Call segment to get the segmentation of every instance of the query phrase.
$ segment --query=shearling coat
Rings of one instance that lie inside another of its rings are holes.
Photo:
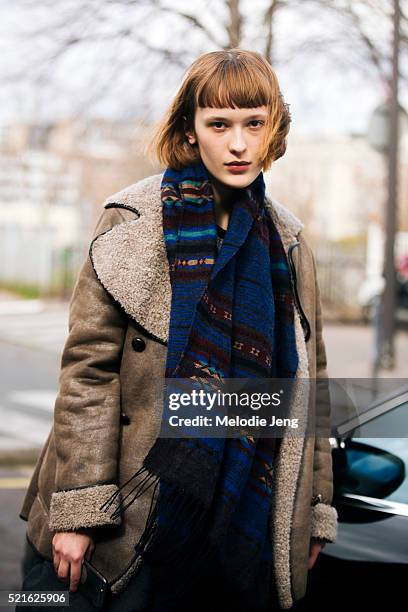
[[[94,232],[87,257],[79,274],[70,302],[69,333],[62,354],[58,395],[55,404],[53,425],[39,458],[20,513],[27,522],[27,536],[42,556],[52,559],[52,539],[55,532],[95,527],[96,545],[92,562],[109,581],[113,593],[120,593],[144,561],[135,553],[134,546],[143,531],[149,509],[150,491],[143,495],[118,519],[112,520],[109,513],[100,510],[101,504],[140,468],[143,460],[159,433],[161,416],[155,386],[164,375],[171,301],[171,287],[163,233],[160,188],[162,175],[158,174],[139,181],[107,199]],[[270,522],[270,534],[273,547],[276,587],[281,607],[286,610],[305,595],[308,575],[307,564],[311,536],[335,542],[337,530],[337,512],[332,505],[333,485],[331,450],[328,437],[283,436],[274,468],[274,491]],[[304,379],[327,379],[325,346],[322,337],[322,320],[314,257],[302,233],[303,225],[289,210],[267,196],[267,208],[279,232],[290,263],[295,300],[295,328],[299,363],[296,377]],[[307,417],[327,420],[329,414],[320,412]],[[294,404],[294,416],[302,403]]]

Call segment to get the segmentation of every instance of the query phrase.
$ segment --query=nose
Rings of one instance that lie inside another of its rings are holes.
[[[247,149],[247,145],[244,136],[243,131],[238,127],[232,131],[231,138],[229,144],[229,150],[232,152],[242,153]]]

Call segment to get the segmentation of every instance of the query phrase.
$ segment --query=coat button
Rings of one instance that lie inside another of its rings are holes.
[[[120,420],[121,424],[125,425],[129,425],[130,423],[130,419],[128,415],[122,412],[120,415]]]
[[[322,503],[322,495],[320,494],[316,495],[312,498],[312,500],[311,505],[314,506],[318,504],[318,503]]]
[[[134,337],[132,340],[132,346],[134,350],[138,352],[142,352],[146,348],[146,344],[143,338],[139,337]]]

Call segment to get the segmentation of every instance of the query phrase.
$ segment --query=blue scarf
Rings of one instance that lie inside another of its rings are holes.
[[[178,171],[167,168],[162,179],[163,228],[169,266],[172,294],[165,378],[213,377],[218,378],[295,378],[298,362],[294,324],[294,306],[287,259],[279,234],[265,206],[265,186],[262,171],[247,189],[237,189],[228,227],[220,252],[217,257],[217,230],[212,187],[206,167],[200,162]],[[236,438],[158,438],[146,457],[137,475],[145,475],[144,482],[161,486],[157,502],[148,519],[145,532],[136,547],[157,570],[159,578],[155,587],[157,609],[179,589],[204,559],[210,559],[229,587],[238,591],[253,610],[267,609],[273,570],[269,522],[272,494],[272,472],[276,447],[274,439],[246,437]]]

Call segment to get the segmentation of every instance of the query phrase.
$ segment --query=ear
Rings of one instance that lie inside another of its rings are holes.
[[[193,130],[185,130],[185,134],[189,143],[190,144],[192,145],[196,143],[196,138]],[[183,116],[184,123],[186,124],[186,118],[187,117]]]
[[[191,144],[192,145],[196,143],[196,139],[194,133],[191,131],[186,131],[185,133],[188,141],[190,145]]]

